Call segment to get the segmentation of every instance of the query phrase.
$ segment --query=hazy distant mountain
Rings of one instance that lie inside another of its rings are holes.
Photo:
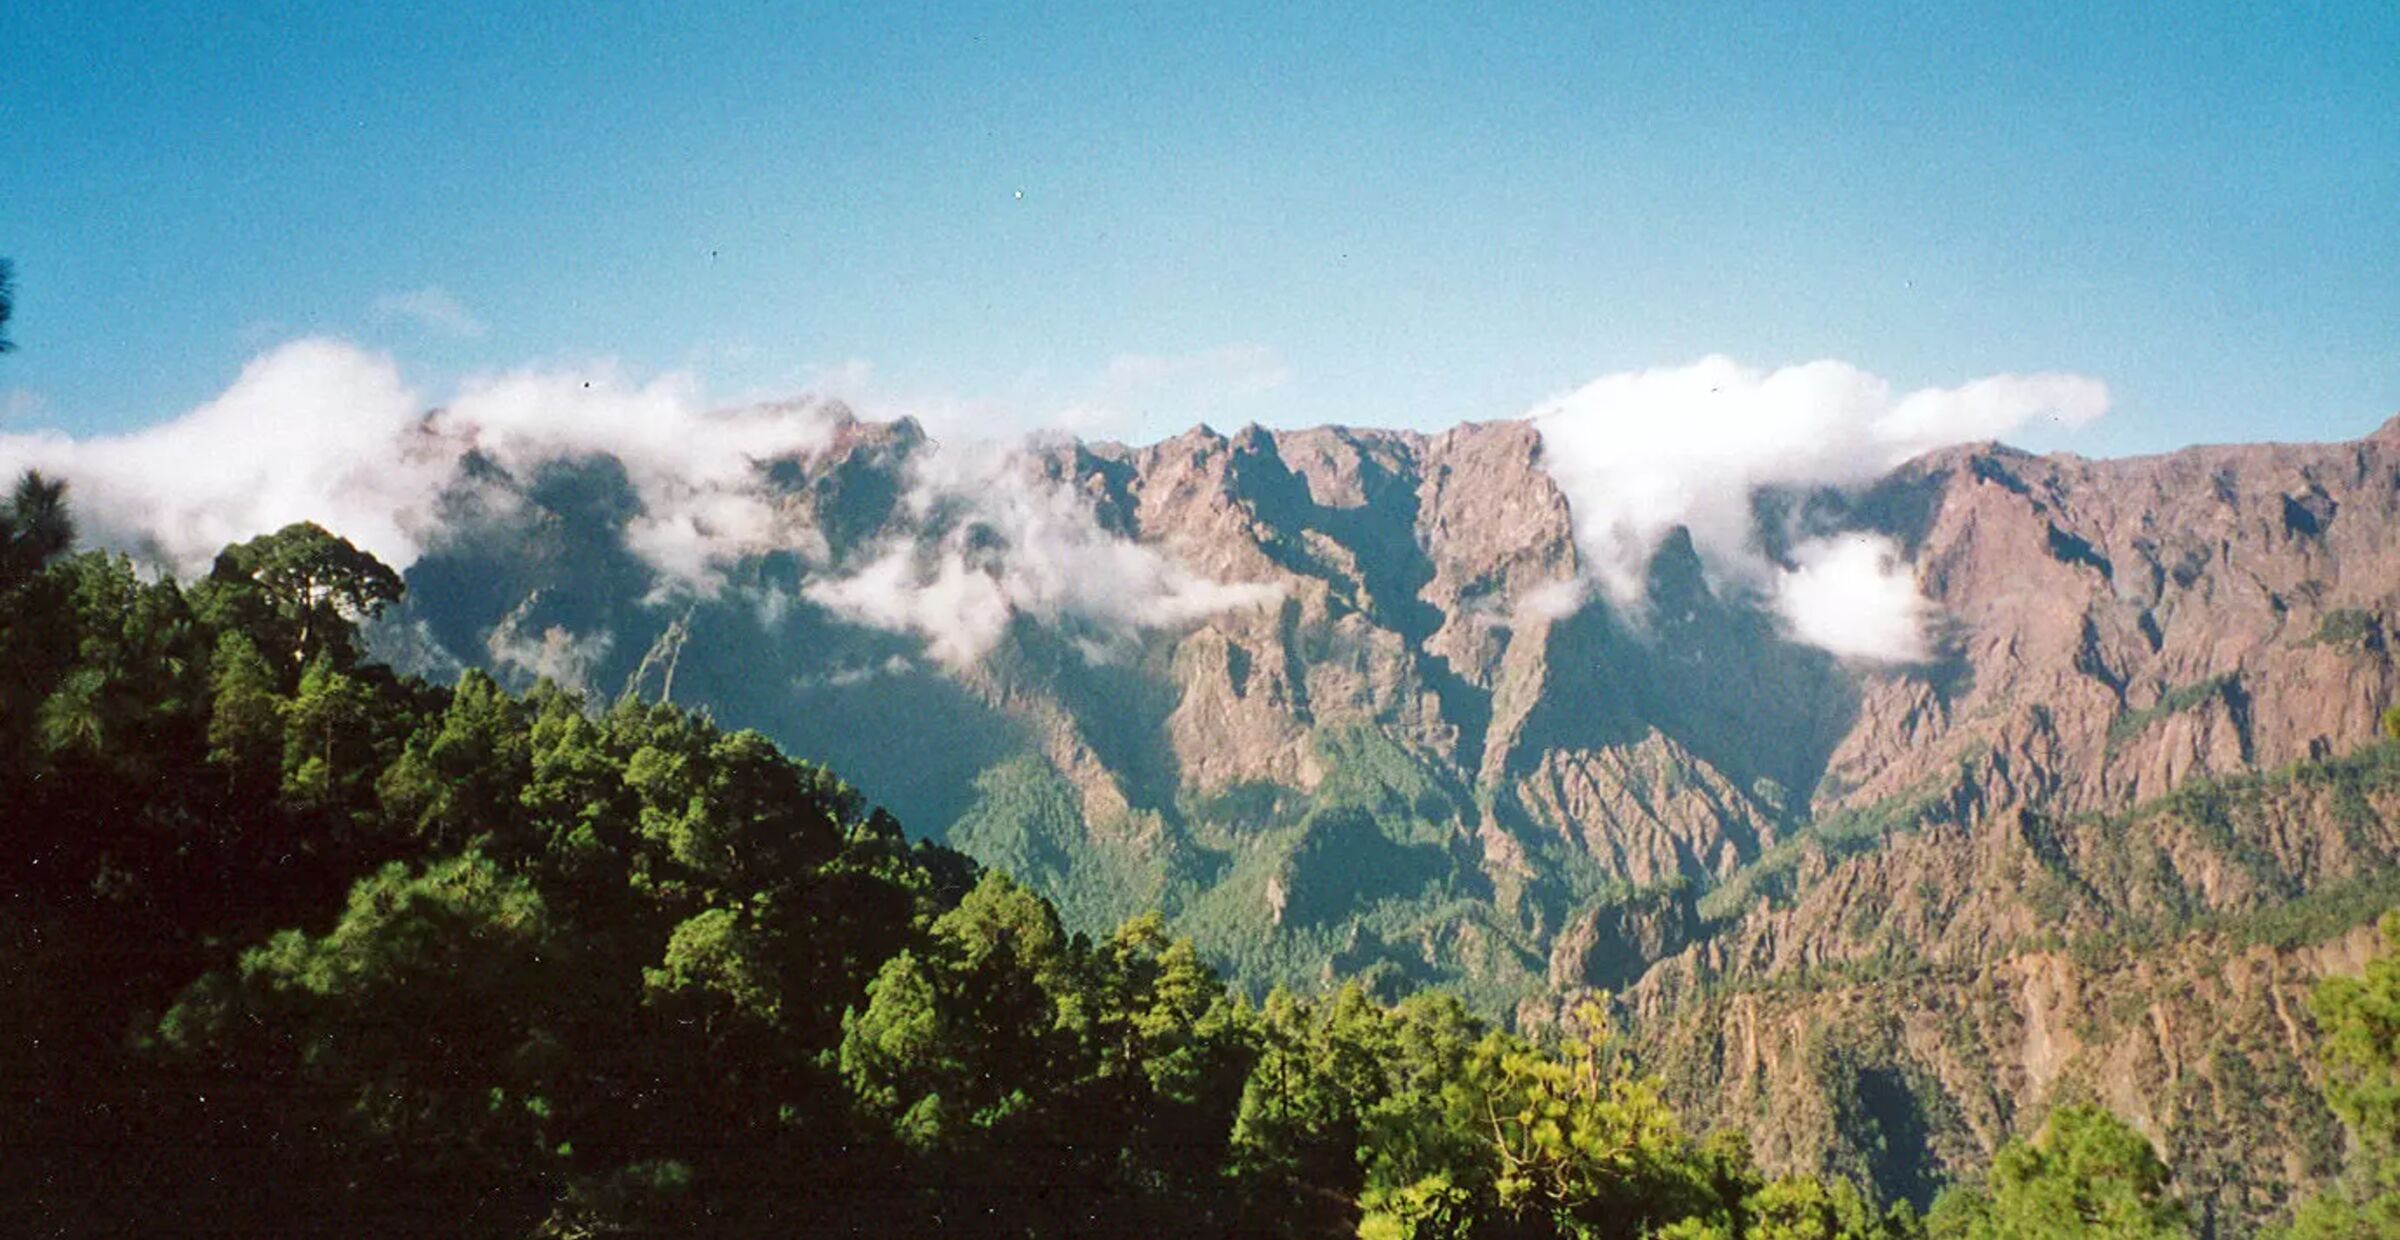
[[[2400,420],[2358,443],[2224,447],[2105,462],[1978,445],[1934,451],[1856,489],[1754,493],[1755,555],[1787,569],[1845,537],[1913,564],[1913,651],[1845,644],[1839,607],[1802,641],[1781,587],[1712,562],[1680,531],[1657,548],[1637,593],[1599,588],[1533,423],[1470,424],[1439,435],[1346,429],[1191,433],[1147,447],[1062,442],[990,459],[956,460],[909,423],[864,424],[837,412],[807,449],[756,459],[733,508],[688,502],[674,524],[657,519],[656,488],[604,454],[512,471],[474,459],[379,646],[423,669],[454,660],[700,705],[845,772],[910,826],[1019,873],[1089,929],[1157,905],[1248,983],[1442,984],[1531,1022],[1582,988],[1619,990],[1657,1064],[1700,1112],[1744,1116],[1771,1163],[1852,1166],[1906,1192],[1940,1162],[1969,1164],[2059,1100],[2095,1094],[2145,1127],[2228,1220],[2259,1214],[2242,1169],[2276,1159],[2295,1183],[2333,1170],[2339,1132],[2301,1081],[2308,980],[2365,949],[2353,930],[2400,892],[2400,773],[2374,737],[2400,692],[2389,640],[2400,619]],[[675,538],[720,545],[738,526],[743,554],[668,575]]]

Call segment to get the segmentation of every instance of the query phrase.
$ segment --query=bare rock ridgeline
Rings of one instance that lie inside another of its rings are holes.
[[[2344,753],[2374,737],[2379,713],[2399,695],[2388,638],[2400,610],[2400,421],[2357,443],[2196,448],[2158,457],[2097,461],[1973,445],[1921,457],[1860,494],[1762,497],[1767,547],[1813,529],[1873,529],[1900,542],[1929,604],[1936,655],[1921,666],[1847,665],[1787,638],[1761,600],[1713,578],[1684,538],[1660,547],[1638,615],[1584,596],[1568,502],[1542,468],[1540,435],[1527,423],[1470,424],[1437,435],[1352,429],[1196,431],[1141,448],[1061,442],[1031,453],[1021,470],[1078,496],[1100,525],[1213,581],[1271,586],[1279,599],[1149,631],[1103,660],[1075,656],[1028,618],[971,667],[937,665],[901,634],[876,632],[810,607],[798,583],[861,561],[944,517],[907,502],[911,463],[933,448],[914,425],[844,420],[822,450],[759,466],[788,547],[746,557],[726,594],[780,600],[778,624],[750,623],[722,598],[665,602],[620,544],[627,503],[602,462],[514,482],[537,515],[487,537],[461,537],[414,572],[413,608],[451,650],[483,651],[500,619],[609,641],[591,683],[607,692],[630,682],[670,619],[687,618],[682,693],[811,753],[810,682],[875,677],[960,706],[961,725],[1001,749],[1029,745],[1074,789],[1088,823],[1145,812],[1180,831],[1194,806],[1251,785],[1314,794],[1325,777],[1328,730],[1371,730],[1457,795],[1457,828],[1496,889],[1521,885],[1528,856],[1563,849],[1629,886],[1723,881],[1807,823],[1898,805],[1966,829],[2029,806],[2058,816],[2125,809],[2200,779]],[[935,834],[967,796],[938,765],[896,787],[861,779]]]
[[[1194,431],[1147,446],[1050,441],[999,464],[975,486],[1021,486],[1210,586],[1250,587],[1242,602],[1135,624],[1015,600],[989,647],[944,659],[926,633],[832,608],[813,584],[898,561],[1003,579],[1058,531],[1020,524],[951,484],[919,427],[839,417],[819,448],[756,466],[774,529],[704,590],[668,588],[628,545],[641,505],[622,468],[603,458],[481,480],[513,494],[411,569],[405,647],[467,654],[520,681],[560,672],[523,649],[579,651],[571,670],[596,695],[667,692],[839,769],[912,827],[1019,873],[1088,927],[1159,905],[1241,981],[1458,986],[1484,1009],[1539,1023],[1587,988],[1615,991],[1641,1043],[1698,1115],[1749,1125],[1772,1166],[1845,1166],[1904,1196],[1976,1162],[2064,1098],[2122,1102],[2223,1216],[2246,1227],[2285,1208],[2263,1185],[2331,1175],[2331,1118],[2305,1100],[2308,981],[2360,958],[2359,921],[2391,903],[2400,848],[2400,779],[2375,754],[2380,712],[2400,700],[2400,418],[2357,442],[2210,447],[2111,461],[1971,444],[1919,457],[1859,491],[1754,496],[1761,549],[1774,560],[1807,537],[1858,529],[1893,539],[1927,604],[1930,656],[1910,665],[1851,663],[1793,639],[1758,588],[1714,570],[1679,531],[1657,548],[1638,608],[1590,591],[1570,509],[1530,423],[1469,424],[1438,434],[1350,429]]]

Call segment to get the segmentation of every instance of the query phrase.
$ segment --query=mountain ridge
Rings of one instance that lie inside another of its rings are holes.
[[[778,522],[761,546],[728,560],[714,590],[670,590],[631,547],[644,507],[622,467],[598,457],[483,473],[482,509],[418,562],[383,649],[466,650],[521,683],[545,672],[697,703],[845,770],[917,828],[1021,874],[1087,929],[1159,906],[1244,984],[1450,985],[1487,1010],[1535,1022],[1587,987],[1617,990],[1660,1055],[1692,1063],[1696,1034],[1666,1017],[1681,976],[1737,987],[1897,953],[1995,978],[2035,967],[2022,945],[2052,927],[2116,928],[2145,918],[2169,887],[2123,873],[2170,874],[2198,911],[2270,907],[2390,867],[2400,804],[2367,796],[2365,834],[2294,811],[2242,827],[2151,831],[2137,857],[2096,826],[2195,788],[2361,753],[2400,690],[2388,639],[2400,610],[2400,445],[2393,426],[2346,444],[2214,446],[2108,461],[1974,443],[1926,453],[1855,489],[1762,490],[1749,496],[1757,552],[1781,573],[1810,539],[1886,538],[1922,605],[1924,658],[1884,664],[1845,658],[1797,639],[1765,581],[1674,530],[1652,550],[1638,600],[1602,589],[1534,422],[1479,423],[1438,431],[1193,429],[1144,447],[1061,440],[961,463],[908,423],[872,424],[835,410],[819,446],[754,464],[754,495]],[[2000,1128],[2050,1106],[2053,1092],[2023,1083],[1953,1144],[1989,1152]],[[1987,1044],[2056,1031],[2022,987]],[[2244,1219],[2272,1213],[2234,1178],[2226,1208]],[[2168,974],[2213,955],[2153,946]],[[1793,1140],[1793,1160],[1850,1156]]]

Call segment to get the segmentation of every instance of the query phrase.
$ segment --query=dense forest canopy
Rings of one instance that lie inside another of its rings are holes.
[[[121,556],[76,554],[62,488],[29,475],[0,512],[0,1009],[11,1014],[0,1065],[7,1217],[40,1234],[232,1233],[1214,1235],[1823,1237],[2183,1236],[2197,1228],[2148,1140],[2104,1110],[2061,1107],[2036,1137],[2003,1148],[1986,1183],[1952,1186],[1925,1215],[1842,1178],[1763,1176],[1738,1131],[1690,1132],[1591,1001],[1539,1039],[1491,1028],[1439,992],[1382,1005],[1355,987],[1250,1001],[1149,914],[1098,940],[1066,932],[1048,902],[959,854],[917,842],[831,773],[694,713],[629,698],[604,705],[546,683],[519,697],[474,670],[442,687],[369,662],[355,625],[400,595],[399,578],[340,537],[305,523],[227,549],[205,580],[148,578]],[[2388,1236],[2400,1222],[2400,951],[2367,970],[2321,989],[2329,1101],[2354,1136],[2354,1176],[2301,1213],[2295,1235]]]

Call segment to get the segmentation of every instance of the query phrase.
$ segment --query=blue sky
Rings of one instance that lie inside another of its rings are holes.
[[[861,374],[897,404],[947,398],[1037,421],[1086,403],[1117,408],[1116,432],[1147,438],[1199,421],[1416,425],[1510,416],[1602,374],[1724,353],[1761,367],[1835,356],[1906,388],[2007,371],[2078,371],[2107,381],[2115,411],[2058,446],[2114,454],[2205,440],[2355,437],[2400,409],[2400,6],[2025,6],[1600,6],[1446,7],[805,5],[181,5],[14,0],[0,9],[0,252],[18,263],[17,352],[0,360],[0,430],[118,431],[175,416],[224,390],[247,360],[289,338],[324,333],[390,353],[424,391],[519,366],[613,356],[637,375],[688,369],[726,400]]]

